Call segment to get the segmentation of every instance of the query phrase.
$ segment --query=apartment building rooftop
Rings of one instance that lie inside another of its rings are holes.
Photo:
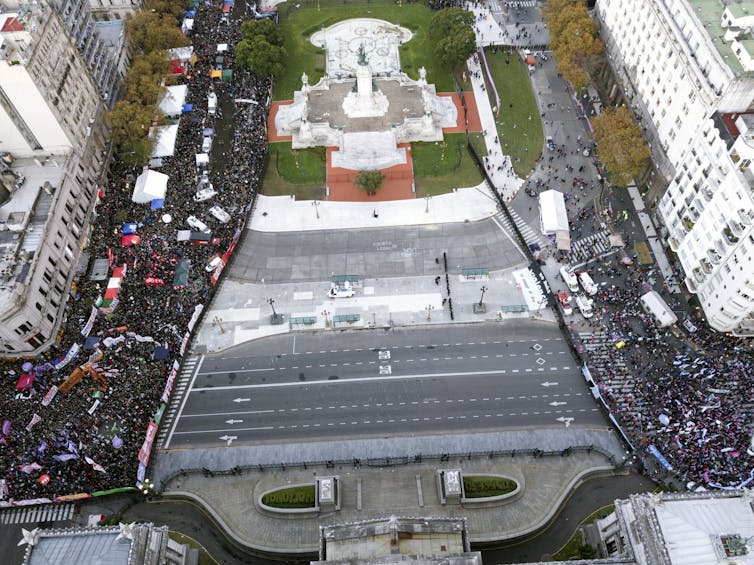
[[[754,23],[748,23],[750,18],[754,16],[754,2],[732,3],[725,3],[721,0],[688,0],[690,6],[705,29],[716,49],[736,76],[750,74],[754,71],[747,71],[734,50],[733,42],[728,35],[726,39],[726,28],[723,21],[723,15],[726,10],[737,20],[747,20],[744,25],[738,32],[738,39],[737,43],[747,49],[751,57],[754,58],[754,41],[749,45],[748,40],[754,39]]]
[[[64,176],[64,157],[59,157],[43,164],[35,159],[16,160],[11,169],[21,178],[26,178],[20,186],[11,193],[9,199],[0,205],[0,309],[11,299],[16,285],[25,283],[36,253],[44,238],[44,229],[52,208],[54,192],[60,185]]]

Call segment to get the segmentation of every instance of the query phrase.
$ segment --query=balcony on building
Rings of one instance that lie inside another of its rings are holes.
[[[698,291],[698,287],[697,283],[693,277],[686,277],[685,280],[686,285],[690,293],[695,293]]]
[[[672,236],[668,238],[668,243],[673,252],[677,252],[679,248],[680,244],[676,237]]]
[[[711,274],[713,270],[713,267],[709,260],[703,258],[700,262],[700,264],[702,271],[706,274]]]
[[[738,222],[734,220],[729,220],[728,225],[735,236],[739,237],[743,234],[744,230],[744,227]]]
[[[687,233],[694,229],[695,222],[688,216],[684,216],[681,221],[681,223],[683,227],[686,231]]]
[[[733,232],[729,226],[724,226],[723,231],[724,239],[728,244],[733,245],[737,244],[741,240]]]
[[[739,209],[738,212],[740,219],[744,226],[751,226],[754,221],[754,210]]]
[[[711,202],[714,196],[714,193],[709,186],[705,186],[701,189],[701,193],[704,199],[707,203]]]
[[[720,263],[722,259],[721,255],[714,249],[708,249],[707,253],[707,257],[711,263],[716,264],[720,264]]]
[[[704,281],[705,277],[702,271],[701,267],[697,267],[692,270],[692,277],[688,278],[693,278],[695,283],[700,284]]]

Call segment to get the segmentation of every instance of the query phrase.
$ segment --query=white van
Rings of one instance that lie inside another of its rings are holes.
[[[586,271],[579,273],[578,279],[587,295],[591,296],[595,295],[598,291],[598,287]]]
[[[581,294],[577,294],[575,298],[576,305],[581,313],[586,320],[592,317],[594,313],[592,308],[593,300]]]
[[[208,200],[215,196],[217,193],[210,184],[209,188],[204,188],[200,190],[192,197],[195,202],[200,202]]]
[[[206,136],[203,138],[202,147],[202,152],[205,153],[209,153],[211,149],[212,145],[212,137],[210,136]]]
[[[643,310],[655,320],[659,327],[667,327],[675,324],[678,320],[677,316],[660,295],[657,291],[651,290],[640,297],[640,303]]]
[[[192,215],[186,219],[186,223],[194,230],[208,234],[212,232],[207,225],[197,218]]]
[[[568,267],[564,266],[560,268],[560,276],[571,292],[578,292],[579,290],[578,282],[576,276],[572,273]]]
[[[209,209],[209,213],[216,219],[220,222],[224,224],[229,222],[231,218],[229,214],[220,206],[213,206]]]

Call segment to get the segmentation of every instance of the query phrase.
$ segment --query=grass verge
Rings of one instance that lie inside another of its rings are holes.
[[[284,44],[287,54],[285,70],[275,81],[274,100],[289,100],[293,98],[293,92],[301,87],[302,72],[308,73],[310,84],[316,84],[325,73],[325,52],[311,44],[309,38],[314,32],[343,20],[359,17],[366,17],[382,19],[407,28],[414,34],[412,39],[400,47],[401,68],[412,78],[418,79],[418,69],[423,65],[427,70],[427,81],[436,85],[437,92],[449,92],[455,90],[450,69],[441,64],[436,56],[428,34],[428,27],[432,12],[425,6],[413,4],[396,5],[394,1],[383,5],[376,1],[367,5],[345,5],[325,0],[321,0],[318,9],[316,4],[309,2],[300,2],[300,8],[292,6],[281,14],[280,28],[285,40]]]
[[[455,188],[464,188],[478,185],[482,180],[482,175],[466,146],[465,134],[461,133],[445,134],[445,143],[412,143],[411,149],[415,182],[418,198],[451,192]]]
[[[501,100],[501,107],[496,119],[498,134],[504,153],[510,155],[515,172],[522,178],[528,177],[543,149],[544,137],[540,115],[533,92],[527,67],[518,52],[506,47],[497,49],[496,54],[489,48],[485,49],[486,56],[494,82]],[[492,108],[496,105],[493,89],[488,87],[487,91]]]
[[[218,561],[212,557],[210,553],[198,542],[192,538],[179,532],[169,531],[168,534],[171,539],[181,544],[185,544],[194,549],[199,550],[198,565],[219,565]]]
[[[464,490],[466,498],[478,498],[500,496],[514,491],[517,487],[516,481],[500,477],[482,476],[463,476]]]
[[[583,526],[591,523],[598,519],[602,519],[610,514],[614,511],[614,505],[610,504],[596,510],[581,522],[576,530],[567,543],[557,552],[553,556],[553,560],[558,561],[563,561],[579,559],[588,559],[596,557],[594,549],[589,546],[582,545],[582,538],[581,529]]]
[[[276,196],[293,194],[298,199],[302,200],[323,199],[325,195],[325,151],[324,147],[318,147],[292,151],[291,142],[275,142],[269,144],[269,162],[262,185],[261,193],[267,196]]]

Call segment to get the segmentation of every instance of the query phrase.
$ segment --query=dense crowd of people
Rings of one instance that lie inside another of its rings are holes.
[[[687,327],[660,328],[655,319],[640,307],[640,296],[663,282],[656,266],[619,265],[598,267],[592,274],[607,283],[595,297],[595,316],[588,321],[594,332],[577,340],[585,350],[587,363],[604,399],[633,443],[647,459],[647,467],[654,478],[677,478],[683,483],[692,482],[715,488],[732,488],[750,483],[753,466],[747,453],[752,437],[751,414],[754,407],[754,393],[746,380],[754,368],[754,355],[741,339],[711,331],[701,319]],[[676,299],[667,297],[673,306]]]
[[[240,39],[240,21],[222,19],[222,2],[216,0],[198,5],[192,38],[197,60],[188,73],[170,80],[188,85],[187,102],[193,105],[192,111],[181,116],[174,156],[165,158],[159,171],[170,176],[163,208],[131,202],[134,180],[143,170],[129,170],[116,163],[111,168],[108,187],[100,192],[96,223],[88,251],[94,257],[109,257],[109,271],[125,265],[125,272],[113,312],[100,308],[87,334],[92,309],[104,295],[107,281],[94,281],[82,275],[70,297],[59,345],[40,360],[3,363],[0,396],[0,465],[0,501],[44,499],[134,485],[137,475],[137,453],[144,442],[146,429],[159,407],[168,375],[181,354],[187,329],[199,305],[206,303],[212,291],[211,274],[204,268],[211,256],[224,254],[247,217],[263,170],[266,152],[266,117],[270,83],[233,66],[233,48]],[[217,194],[205,202],[192,200],[203,172],[195,163],[206,127],[219,132],[210,155],[209,178]],[[177,231],[190,229],[185,222],[189,214],[199,218],[212,229],[208,242],[177,241]],[[232,82],[210,78],[220,43],[229,44],[222,65],[233,70]],[[50,400],[46,396],[83,365],[83,378],[67,392],[60,391]],[[136,245],[120,246],[124,223],[135,223],[140,242]],[[185,284],[173,285],[177,266],[187,261],[191,268]],[[224,225],[207,213],[215,204],[229,213],[232,220]],[[29,391],[16,391],[16,381],[22,374],[35,377]],[[220,101],[216,115],[208,113],[207,96],[212,88]]]

